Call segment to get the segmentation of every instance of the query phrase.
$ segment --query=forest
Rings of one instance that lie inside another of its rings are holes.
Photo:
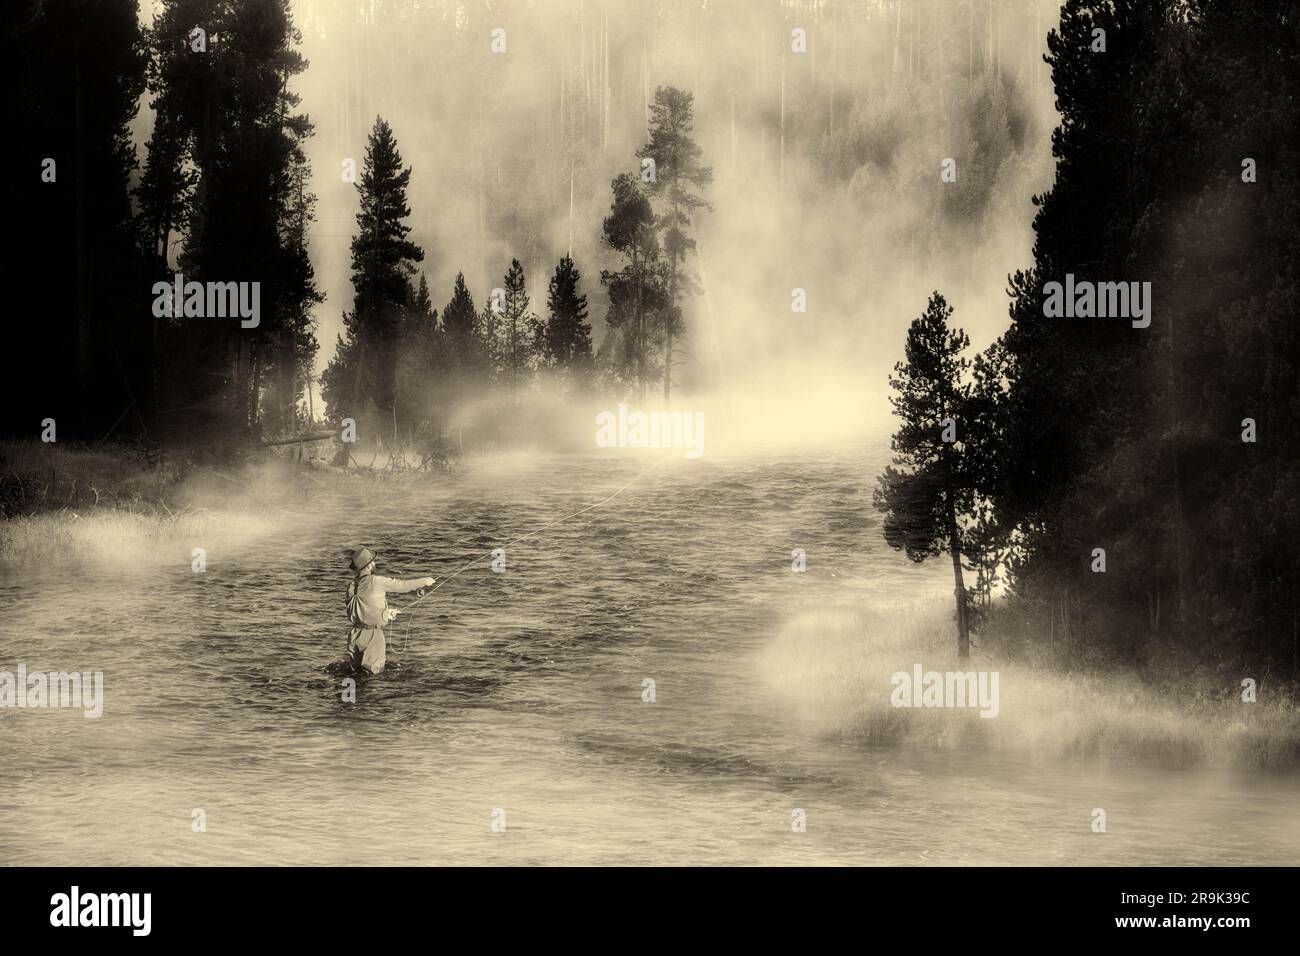
[[[1247,660],[1272,662],[1294,678],[1300,668],[1300,484],[1296,454],[1300,405],[1300,335],[1297,331],[1297,104],[1294,96],[1300,63],[1293,3],[1134,0],[1114,3],[1066,2],[1047,47],[1061,121],[1051,142],[1057,179],[1035,200],[1033,263],[1009,277],[1010,325],[989,347],[975,352],[939,291],[907,332],[906,357],[890,380],[903,426],[895,435],[896,465],[882,475],[877,493],[886,539],[918,561],[945,551],[954,564],[961,652],[968,653],[968,626],[988,615],[988,628],[1066,661],[1196,662],[1230,670]],[[1050,301],[1073,274],[1111,282],[1149,283],[1146,321],[1063,317]],[[989,594],[1000,579],[1006,598],[990,611]],[[962,570],[975,572],[977,585],[965,594]]]

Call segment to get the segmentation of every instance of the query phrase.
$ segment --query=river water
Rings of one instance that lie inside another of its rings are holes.
[[[869,495],[884,456],[828,453],[652,462],[579,456],[486,459],[416,489],[357,484],[345,491],[315,491],[304,512],[271,519],[264,535],[208,554],[207,573],[190,571],[190,542],[150,570],[7,572],[0,590],[8,610],[0,668],[103,670],[107,704],[98,721],[67,710],[0,710],[6,781],[0,796],[0,859],[23,864],[615,864],[1244,864],[1300,862],[1300,779],[1295,775],[1160,770],[953,750],[885,747],[805,724],[778,693],[763,657],[794,614],[948,599],[951,582],[944,561],[915,565],[883,545]],[[596,502],[635,478],[613,501],[507,548],[504,574],[482,563],[447,582],[390,631],[390,667],[347,703],[325,665],[341,657],[346,635],[344,549],[363,542],[379,551],[381,573],[444,575],[500,542]],[[1090,832],[1088,812],[1099,805],[1123,822],[1102,835]],[[807,551],[807,572],[791,572],[793,547]],[[806,833],[791,829],[796,809],[806,814]]]

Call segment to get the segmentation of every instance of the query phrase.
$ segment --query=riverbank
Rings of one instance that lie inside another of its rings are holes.
[[[127,446],[92,448],[28,442],[0,442],[0,566],[56,567],[86,565],[144,568],[174,562],[182,555],[187,562],[195,541],[210,547],[251,540],[271,529],[273,516],[282,517],[303,511],[311,489],[346,479],[327,473],[319,476],[272,455],[240,465],[218,467]]]
[[[790,619],[762,656],[761,667],[772,688],[812,732],[876,745],[1009,752],[1040,757],[1174,768],[1292,769],[1300,766],[1300,714],[1293,685],[1264,673],[1198,674],[1155,661],[1144,670],[1060,670],[976,649],[965,663],[956,659],[950,609],[943,601],[893,609],[842,608],[813,610]],[[926,672],[997,672],[996,716],[980,717],[980,706],[948,707],[895,706],[898,673],[911,678],[918,664]],[[1257,701],[1243,702],[1241,680],[1255,680]],[[988,636],[985,645],[994,646],[997,636]]]

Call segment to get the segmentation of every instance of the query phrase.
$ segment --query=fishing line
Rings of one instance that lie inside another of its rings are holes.
[[[421,592],[416,600],[400,610],[403,614],[412,615],[415,609],[431,594],[452,579],[492,555],[494,551],[508,547],[517,542],[533,536],[596,508],[612,500],[632,485],[664,463],[665,458],[641,472],[603,499],[541,527],[513,538],[482,554]],[[398,651],[404,653],[411,621],[408,615],[402,633],[402,646]]]

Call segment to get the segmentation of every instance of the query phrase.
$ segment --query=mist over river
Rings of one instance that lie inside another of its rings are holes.
[[[0,582],[6,613],[0,669],[104,671],[106,702],[98,721],[75,710],[0,710],[6,784],[0,794],[0,850],[6,863],[43,864],[941,864],[1293,864],[1300,860],[1300,781],[1294,773],[1182,771],[946,748],[906,748],[873,743],[801,719],[767,654],[796,616],[813,612],[829,623],[865,608],[886,616],[923,606],[945,629],[952,584],[947,557],[916,566],[882,542],[870,491],[887,455],[827,451],[748,458],[508,457],[471,460],[453,477],[400,486],[356,481],[337,491],[313,488],[301,514],[284,514],[239,547],[210,549],[206,573],[192,573],[189,541],[157,568],[27,569]],[[507,548],[504,574],[483,563],[452,579],[389,629],[389,667],[346,704],[326,666],[344,656],[346,549],[364,543],[378,551],[380,574],[443,576],[500,543],[593,503],[641,475],[611,502]],[[1089,829],[1093,807],[1105,807],[1112,823],[1104,836]],[[794,547],[807,553],[806,573],[790,570]],[[793,810],[806,811],[807,832],[792,832]],[[881,634],[827,635],[871,645]],[[193,810],[206,814],[206,832],[191,832]],[[654,680],[655,702],[642,701],[644,680]],[[491,830],[497,809],[505,811],[505,833]]]

